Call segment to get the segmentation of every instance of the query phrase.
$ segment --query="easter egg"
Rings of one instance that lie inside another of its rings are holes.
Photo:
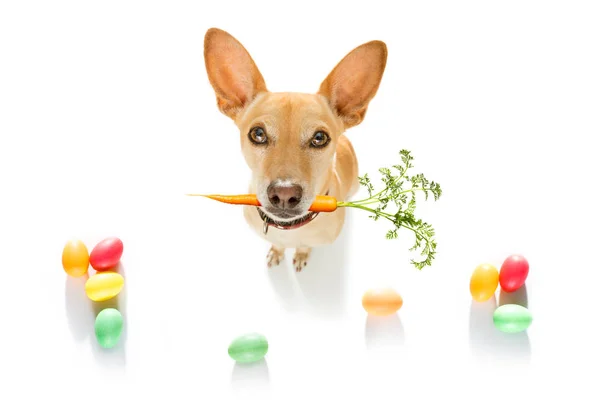
[[[110,299],[118,295],[124,285],[124,280],[123,276],[115,272],[109,271],[107,272],[99,272],[90,277],[86,282],[85,287],[85,292],[90,299],[94,301],[102,301]]]
[[[529,262],[521,255],[511,255],[505,259],[501,267],[499,275],[499,282],[502,289],[506,292],[513,292],[519,289],[526,281],[529,271]]]
[[[90,263],[93,268],[98,271],[104,271],[117,267],[123,252],[123,243],[119,238],[111,237],[103,240],[96,244],[96,245],[92,250],[90,254]]]
[[[400,309],[403,304],[403,299],[393,288],[381,288],[379,289],[371,289],[365,292],[362,299],[362,305],[365,310],[369,314],[377,316],[384,316],[392,314]]]
[[[484,302],[490,299],[494,294],[497,288],[499,280],[499,274],[497,269],[493,265],[487,264],[483,264],[476,267],[471,276],[470,283],[470,292],[473,299],[478,302]]]
[[[517,304],[505,304],[496,309],[493,315],[493,322],[497,329],[506,333],[517,333],[525,330],[532,324],[532,313],[526,308]]]
[[[70,276],[75,277],[81,277],[88,272],[89,262],[89,256],[87,248],[83,242],[79,240],[70,240],[64,246],[62,254],[62,263],[64,271]]]
[[[114,308],[105,308],[97,316],[95,322],[95,336],[100,346],[104,348],[112,348],[119,342],[123,328],[123,318],[121,312]]]
[[[228,353],[231,358],[237,362],[242,363],[249,363],[261,360],[266,354],[268,350],[268,343],[266,339],[263,335],[256,333],[250,333],[238,337],[233,340],[229,346]]]

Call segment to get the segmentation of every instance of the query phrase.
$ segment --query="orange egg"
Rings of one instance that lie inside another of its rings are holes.
[[[484,302],[490,299],[494,294],[497,288],[499,281],[499,272],[495,266],[488,264],[481,264],[475,268],[471,276],[470,283],[470,290],[473,300],[480,302]]]
[[[62,254],[62,263],[64,271],[70,276],[75,277],[81,277],[88,272],[89,262],[89,254],[87,248],[83,242],[79,240],[70,240],[64,246]]]
[[[365,292],[362,299],[362,303],[363,307],[368,314],[379,316],[384,316],[392,314],[400,309],[403,304],[403,299],[393,288],[380,288],[378,289],[371,289]]]

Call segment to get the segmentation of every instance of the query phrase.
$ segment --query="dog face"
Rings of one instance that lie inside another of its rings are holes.
[[[309,94],[267,93],[258,96],[238,120],[237,124],[240,130],[240,138],[243,155],[252,172],[252,186],[256,188],[257,196],[265,211],[271,218],[285,221],[299,218],[306,214],[316,195],[325,193],[328,176],[333,164],[337,140],[343,131],[343,126],[333,113],[323,97]]]
[[[220,29],[212,28],[207,31],[205,38],[205,61],[208,77],[216,95],[219,110],[233,120],[239,129],[242,153],[252,172],[252,185],[266,215],[274,221],[293,221],[306,216],[315,196],[327,194],[327,182],[335,165],[335,157],[338,138],[350,127],[357,125],[363,120],[369,103],[376,93],[384,71],[387,57],[387,50],[384,42],[374,41],[363,44],[345,56],[322,83],[318,92],[314,94],[269,92],[261,74],[248,52],[235,38]]]

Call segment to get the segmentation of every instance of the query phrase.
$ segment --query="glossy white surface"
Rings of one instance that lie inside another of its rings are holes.
[[[598,243],[597,137],[600,131],[600,76],[598,6],[595,2],[508,1],[497,3],[471,1],[402,3],[389,10],[385,2],[212,2],[26,2],[0,4],[0,210],[1,398],[12,400],[56,395],[63,399],[135,399],[154,394],[166,399],[274,398],[278,399],[373,398],[380,394],[388,398],[535,399],[551,394],[581,399],[598,398]],[[232,122],[218,112],[202,61],[203,34],[212,25],[229,31],[249,49],[272,91],[313,91],[346,52],[366,41],[379,38],[388,44],[389,58],[384,80],[363,124],[347,132],[359,156],[361,175],[395,163],[401,148],[412,150],[416,167],[445,190],[439,202],[420,203],[416,212],[436,228],[440,251],[433,267],[418,272],[409,265],[410,235],[391,242],[385,239],[386,222],[374,222],[361,212],[351,212],[342,236],[332,247],[315,250],[308,267],[298,275],[291,268],[291,252],[281,266],[268,271],[264,263],[269,245],[247,228],[240,209],[183,195],[188,192],[236,193],[245,191],[248,173],[239,149],[239,136]],[[67,279],[60,264],[62,245],[74,236],[89,246],[112,234],[123,239],[125,287],[117,302],[126,319],[122,344],[111,351],[101,351],[93,338],[94,307],[83,291],[84,279]],[[527,334],[501,335],[490,322],[496,301],[472,305],[468,287],[471,271],[482,262],[499,265],[511,253],[523,253],[532,264],[524,297],[535,318]],[[226,353],[230,340],[251,330],[265,334],[271,346],[264,362],[252,366],[236,366]],[[394,286],[405,303],[395,317],[368,319],[360,305],[363,291],[379,285]]]

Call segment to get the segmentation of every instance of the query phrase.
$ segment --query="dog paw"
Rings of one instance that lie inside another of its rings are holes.
[[[307,266],[307,262],[310,254],[310,249],[297,249],[295,253],[293,261],[293,265],[298,273],[299,272],[303,269],[303,268]]]
[[[284,256],[284,250],[276,247],[272,246],[267,255],[267,267],[271,268],[270,267],[279,265]]]

